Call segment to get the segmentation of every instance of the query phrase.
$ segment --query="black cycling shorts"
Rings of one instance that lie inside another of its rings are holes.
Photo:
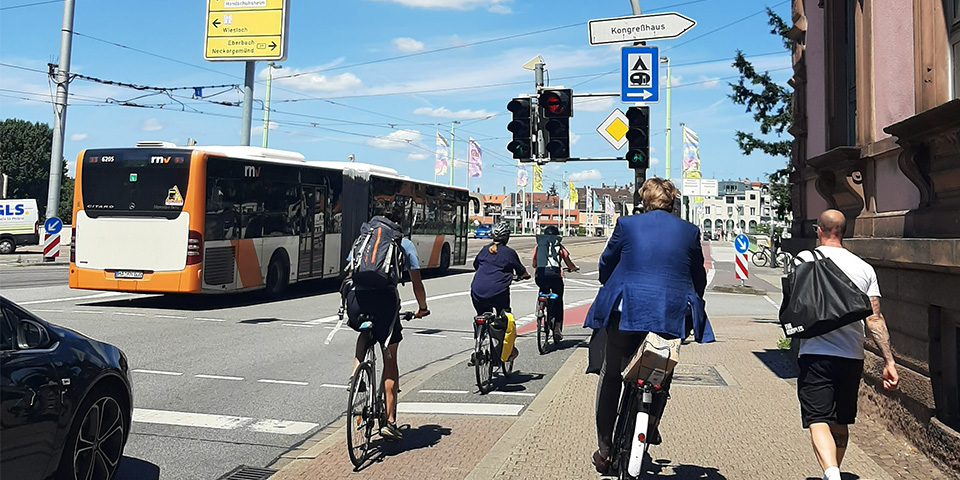
[[[385,289],[367,290],[352,288],[346,294],[346,305],[347,315],[351,318],[355,318],[361,314],[371,315],[373,319],[373,336],[376,341],[385,343],[388,337],[390,324],[394,323],[393,333],[389,340],[390,345],[399,343],[403,338],[401,321],[398,317],[399,305],[399,295],[396,289]]]
[[[830,425],[849,425],[855,423],[857,411],[858,392],[863,370],[863,360],[821,355],[801,355],[799,359],[800,373],[798,379],[798,396],[800,403],[803,429],[814,423],[826,423]]]

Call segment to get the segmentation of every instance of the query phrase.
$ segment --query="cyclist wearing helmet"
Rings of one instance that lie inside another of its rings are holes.
[[[540,293],[555,293],[558,298],[554,301],[548,303],[548,315],[555,319],[554,328],[554,341],[559,343],[562,339],[563,313],[563,297],[564,285],[560,263],[561,259],[571,271],[578,271],[579,267],[574,264],[570,258],[569,253],[562,245],[560,232],[557,226],[546,226],[542,235],[537,235],[537,245],[534,250],[532,266],[536,269],[536,280]]]
[[[471,299],[478,315],[489,312],[494,308],[509,311],[510,307],[510,286],[515,274],[522,279],[529,279],[530,275],[522,264],[516,251],[507,246],[510,234],[510,228],[507,223],[501,222],[494,226],[491,232],[492,242],[489,246],[482,248],[473,263],[476,271],[471,287]],[[511,357],[516,355],[515,348]]]

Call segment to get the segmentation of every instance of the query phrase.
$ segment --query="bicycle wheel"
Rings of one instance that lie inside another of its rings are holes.
[[[751,260],[753,264],[758,267],[766,266],[769,260],[767,255],[764,250],[758,250],[753,253]]]
[[[482,325],[480,329],[476,343],[475,352],[475,364],[477,385],[481,394],[486,394],[491,390],[492,386],[493,360],[493,350],[492,339],[486,325]]]
[[[358,366],[350,383],[347,413],[347,446],[350,459],[355,468],[359,468],[366,459],[368,454],[375,421],[374,415],[375,411],[374,401],[376,392],[376,388],[372,367],[368,362],[363,362]]]
[[[621,403],[615,428],[615,435],[613,439],[613,446],[616,457],[614,458],[619,480],[631,480],[634,478],[629,475],[628,469],[632,445],[632,433],[634,429],[636,419],[637,393],[634,388],[624,388],[623,396]]]
[[[541,355],[545,354],[547,350],[547,345],[549,341],[549,332],[547,331],[548,325],[547,326],[545,307],[542,302],[538,304],[537,317],[536,316],[537,324],[537,340],[538,350]]]

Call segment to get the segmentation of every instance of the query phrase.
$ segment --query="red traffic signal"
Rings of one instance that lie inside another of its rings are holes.
[[[541,114],[541,118],[569,118],[573,116],[572,93],[572,89],[544,89],[538,97],[538,103]]]

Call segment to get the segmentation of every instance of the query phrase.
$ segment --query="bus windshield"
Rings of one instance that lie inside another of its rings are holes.
[[[151,216],[176,218],[182,210],[187,190],[191,150],[159,150],[137,148],[114,150],[88,150],[84,156],[82,171],[82,185],[83,207],[88,217],[107,216]]]

